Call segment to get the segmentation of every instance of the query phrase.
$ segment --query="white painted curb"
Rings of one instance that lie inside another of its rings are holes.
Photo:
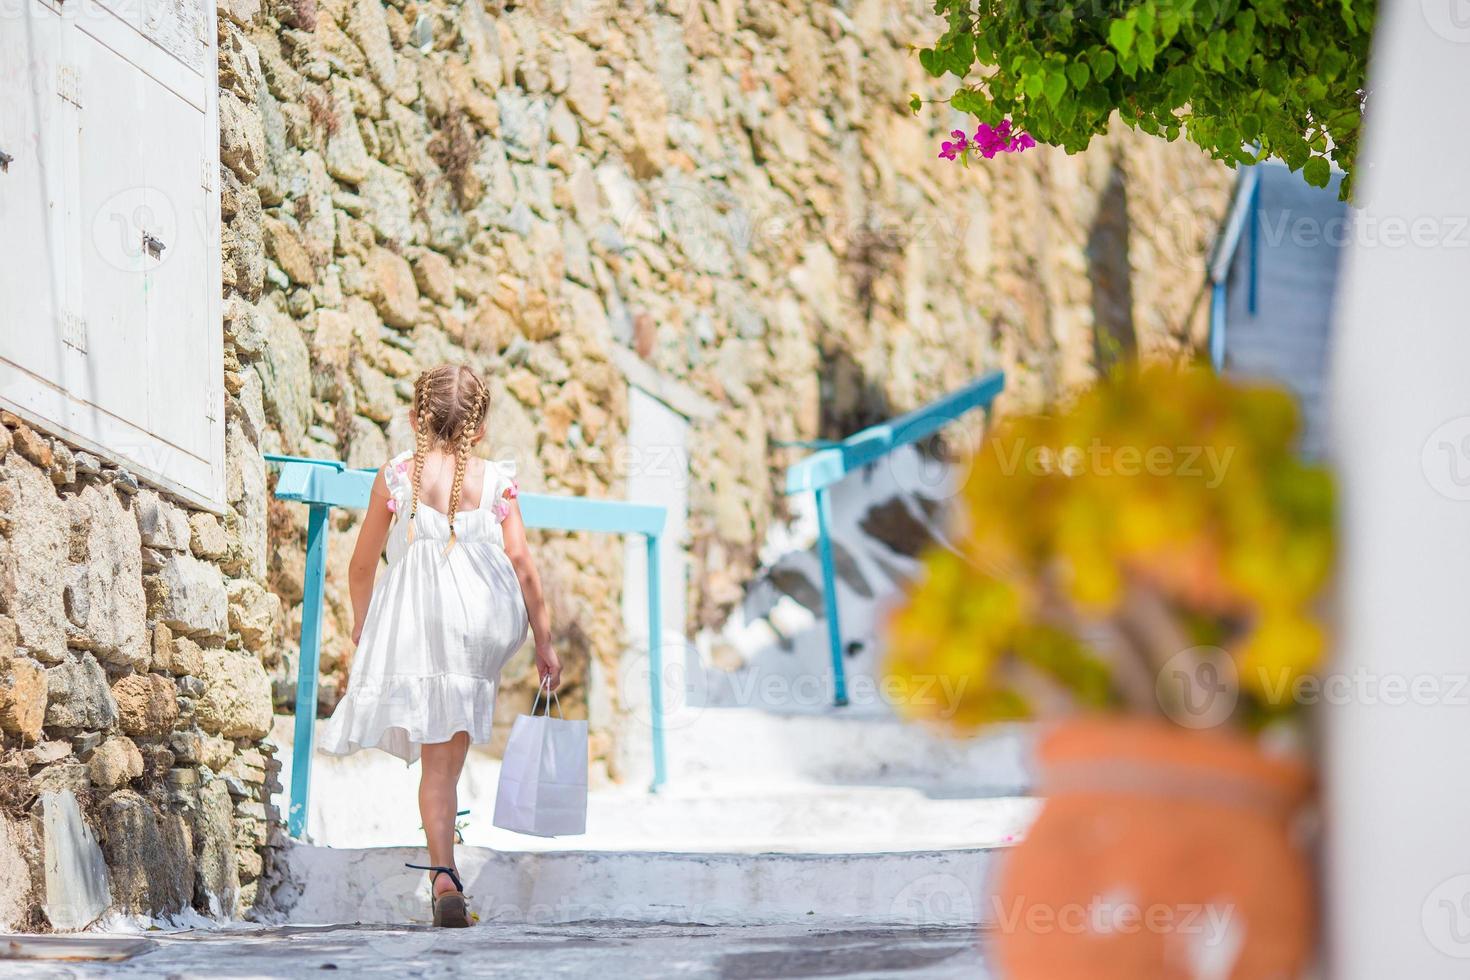
[[[487,848],[459,847],[458,860],[472,907],[485,922],[544,924],[586,921],[734,925],[793,923],[916,925],[973,925],[983,919],[986,881],[999,852],[998,848],[855,854],[598,852],[499,852]],[[404,862],[425,863],[425,851],[409,847],[342,849],[295,845],[286,854],[292,881],[277,894],[290,923],[412,923],[429,921],[427,876],[403,867]]]

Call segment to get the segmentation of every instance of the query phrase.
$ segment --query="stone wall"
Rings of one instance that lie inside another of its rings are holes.
[[[1223,212],[1228,175],[1191,149],[1130,133],[1074,158],[1045,148],[967,170],[934,159],[940,133],[960,121],[935,108],[915,118],[906,105],[910,91],[934,92],[905,46],[934,34],[919,5],[891,0],[465,3],[328,0],[232,0],[220,20],[226,193],[232,441],[372,466],[410,444],[404,414],[415,372],[445,359],[483,370],[494,390],[487,455],[516,457],[532,490],[619,497],[625,468],[626,384],[613,353],[620,348],[721,406],[691,440],[692,627],[716,625],[739,597],[767,523],[781,514],[776,475],[791,458],[778,442],[838,435],[922,402],[995,366],[1009,372],[1008,406],[1028,404],[1092,378],[1100,359],[1131,350],[1179,352],[1194,342],[1211,212]],[[574,698],[583,699],[589,659],[613,663],[622,643],[617,603],[620,549],[591,539],[546,534],[538,549],[554,585]],[[321,710],[339,697],[350,658],[346,564],[352,535],[336,533],[331,550]],[[299,624],[304,514],[273,505],[269,581],[290,607],[286,636]],[[278,703],[288,704],[294,675],[287,641],[278,671]],[[520,704],[530,658],[518,658],[506,694]],[[616,711],[617,691],[596,691]]]
[[[292,710],[304,556],[305,509],[273,501],[261,452],[282,451],[375,466],[411,442],[404,417],[416,372],[448,359],[482,370],[493,391],[486,455],[516,458],[528,490],[619,498],[628,469],[625,359],[632,358],[718,407],[691,438],[691,629],[719,624],[741,596],[768,525],[784,516],[778,472],[794,458],[782,442],[836,436],[921,403],[994,367],[1009,373],[1002,409],[1024,407],[1088,381],[1107,360],[1133,351],[1178,354],[1200,342],[1204,251],[1227,196],[1230,175],[1189,148],[1123,132],[1072,158],[1046,147],[965,169],[934,158],[941,135],[962,122],[937,105],[912,115],[909,94],[939,95],[907,48],[936,36],[924,4],[891,0],[543,0],[514,4],[500,0],[221,0],[219,22],[228,514],[189,513],[114,470],[8,419],[0,461],[4,541],[0,603],[0,727],[4,727],[0,847],[25,856],[40,895],[38,792],[63,786],[76,792],[111,863],[113,898],[127,909],[248,908],[271,860],[273,760],[262,741],[271,709]],[[593,700],[617,715],[621,549],[587,535],[537,535],[575,712]],[[330,538],[321,712],[340,696],[351,654],[346,568],[356,517],[338,514]],[[529,656],[507,671],[505,714],[524,701]],[[617,777],[608,727],[598,723],[592,753]]]
[[[255,904],[260,881],[269,871],[280,819],[268,802],[279,766],[261,741],[271,724],[270,686],[260,656],[280,616],[280,603],[263,583],[264,525],[236,507],[223,516],[186,510],[140,484],[133,475],[43,434],[11,414],[0,412],[0,880],[0,928],[76,928],[106,909],[165,916],[194,907],[211,914],[234,914]],[[77,882],[46,877],[62,846],[43,833],[47,812],[71,794],[89,831],[75,856],[102,869],[101,905],[76,899]],[[238,456],[232,462],[232,486],[241,485]]]

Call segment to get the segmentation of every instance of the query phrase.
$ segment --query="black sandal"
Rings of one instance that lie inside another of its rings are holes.
[[[406,863],[404,867],[431,871],[431,904],[434,926],[449,928],[465,928],[471,925],[462,883],[453,868],[438,866],[425,866]],[[435,894],[432,887],[439,874],[448,874],[455,887],[454,891]]]

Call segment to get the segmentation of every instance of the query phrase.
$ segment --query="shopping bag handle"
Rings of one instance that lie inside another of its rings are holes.
[[[550,686],[550,677],[542,678],[533,703],[531,715],[535,716],[543,692],[547,693],[547,717],[551,717],[552,700],[555,699],[556,712],[564,718],[557,693]]]

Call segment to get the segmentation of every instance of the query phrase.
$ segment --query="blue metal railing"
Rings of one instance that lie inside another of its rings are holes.
[[[789,494],[809,491],[814,493],[819,535],[819,552],[822,570],[824,608],[834,682],[834,703],[839,706],[848,704],[830,527],[831,523],[830,487],[850,472],[873,462],[901,447],[924,439],[971,410],[988,406],[1004,388],[1004,373],[995,371],[956,391],[918,409],[866,429],[818,450],[787,469],[785,492]]]
[[[1242,235],[1247,235],[1249,244],[1248,263],[1247,310],[1252,316],[1257,312],[1259,285],[1260,190],[1260,171],[1256,165],[1240,168],[1231,205],[1212,253],[1207,271],[1211,286],[1209,337],[1209,350],[1212,363],[1218,372],[1224,369],[1228,300],[1228,286],[1231,269]]]
[[[331,507],[366,508],[377,471],[373,469],[348,470],[342,462],[265,453],[265,459],[279,466],[275,497],[303,503],[309,507],[301,635],[297,674],[295,737],[288,823],[288,834],[299,839],[304,833],[308,811],[325,581],[328,518]],[[642,534],[646,538],[653,775],[650,791],[657,791],[667,779],[663,734],[661,585],[659,543],[666,519],[666,508],[656,505],[528,493],[518,496],[523,521],[527,527],[558,530]]]

